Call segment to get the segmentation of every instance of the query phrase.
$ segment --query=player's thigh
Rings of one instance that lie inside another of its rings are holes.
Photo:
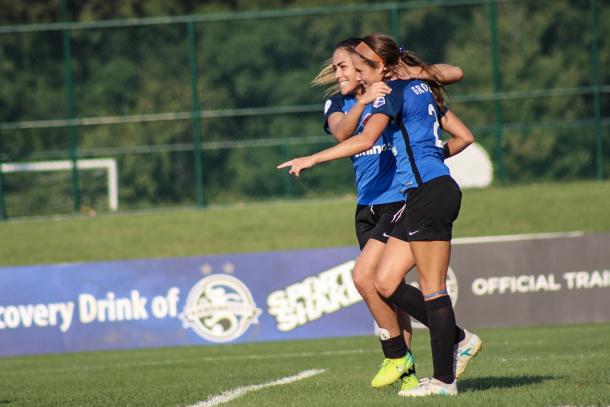
[[[386,297],[390,296],[395,290],[403,279],[406,274],[414,265],[414,259],[408,242],[392,237],[387,242],[380,260],[376,275],[375,285],[379,293]]]
[[[449,241],[412,241],[410,244],[417,265],[420,288],[423,294],[426,295],[446,289],[446,276],[449,263],[451,246]]]
[[[380,260],[386,244],[374,239],[369,239],[362,250],[360,255],[357,260],[354,268],[353,277],[354,282],[359,289],[365,289],[367,288],[374,289],[375,277]]]

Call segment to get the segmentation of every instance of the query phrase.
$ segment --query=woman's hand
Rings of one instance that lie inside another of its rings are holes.
[[[376,82],[366,88],[365,93],[359,98],[358,102],[364,105],[374,102],[378,97],[383,97],[391,93],[391,88],[384,82]]]
[[[428,81],[433,80],[437,81],[443,85],[449,85],[460,81],[464,75],[462,70],[460,67],[447,64],[435,64],[431,66],[429,71],[419,66],[410,66],[403,62],[405,61],[400,61],[399,65],[394,69],[392,79],[398,79],[403,80],[416,79]]]
[[[281,164],[276,167],[279,169],[290,167],[289,174],[292,174],[298,177],[303,170],[310,168],[316,165],[316,159],[312,156],[302,157],[296,158]]]
[[[405,62],[401,60],[394,70],[393,73],[392,79],[408,80],[413,79],[430,79],[422,77],[422,73],[426,72],[420,67],[409,66]]]

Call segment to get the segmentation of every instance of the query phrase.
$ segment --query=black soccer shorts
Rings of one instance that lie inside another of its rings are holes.
[[[390,235],[406,242],[415,241],[450,241],[452,237],[452,226],[460,211],[462,193],[456,182],[449,176],[441,176],[425,183],[416,188],[407,190],[407,199],[405,213],[396,224]]]
[[[369,239],[374,239],[386,244],[395,223],[403,216],[405,201],[400,201],[392,203],[373,205],[357,205],[355,216],[355,225],[356,235],[361,251]]]

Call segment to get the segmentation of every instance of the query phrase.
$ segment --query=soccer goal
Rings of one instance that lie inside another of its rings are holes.
[[[112,211],[118,211],[118,177],[117,164],[115,159],[82,159],[77,161],[77,170],[86,170],[103,169],[107,170],[108,207]],[[72,160],[55,160],[53,161],[23,162],[17,163],[5,163],[1,164],[0,169],[2,173],[31,172],[65,171],[72,169]]]

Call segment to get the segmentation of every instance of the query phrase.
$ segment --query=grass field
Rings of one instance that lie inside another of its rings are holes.
[[[280,202],[240,208],[214,208],[202,211],[192,210],[187,211],[109,215],[90,218],[81,217],[56,220],[32,220],[0,222],[0,266],[62,262],[163,257],[355,245],[353,226],[354,199],[334,199],[336,200]],[[455,237],[566,231],[610,231],[610,182],[579,182],[581,183],[539,184],[464,191],[462,209],[454,230]]]
[[[245,394],[224,405],[268,406],[443,405],[476,406],[502,405],[541,406],[610,406],[610,324],[478,330],[485,343],[483,352],[474,360],[460,383],[460,396],[448,399],[405,400],[397,396],[398,386],[373,391],[368,384],[382,358],[377,339],[370,337],[234,345],[132,350],[0,358],[0,406],[191,406],[232,390],[245,390]],[[77,217],[58,220],[25,220],[0,223],[0,266],[63,262],[162,257],[353,245],[353,199],[322,201],[280,202],[254,206],[169,212],[108,215],[91,218]],[[582,183],[520,186],[465,191],[461,215],[455,227],[455,237],[582,230],[592,232],[610,231],[610,183]],[[413,347],[420,376],[430,375],[432,369],[427,331],[417,331]],[[310,369],[324,370],[314,376],[290,383],[269,387],[247,387],[268,384]]]
[[[438,397],[414,400],[399,398],[397,385],[375,390],[367,385],[382,358],[377,340],[372,337],[234,345],[37,356],[0,359],[0,406],[188,406],[236,388],[266,383],[310,369],[326,369],[323,373],[293,383],[252,391],[223,406],[393,406],[405,405],[514,406],[608,406],[610,400],[610,324],[596,325],[478,330],[484,342],[484,350],[472,361],[459,384],[460,394],[454,398],[444,399]],[[427,332],[416,331],[413,348],[419,375],[431,374],[431,366]]]

